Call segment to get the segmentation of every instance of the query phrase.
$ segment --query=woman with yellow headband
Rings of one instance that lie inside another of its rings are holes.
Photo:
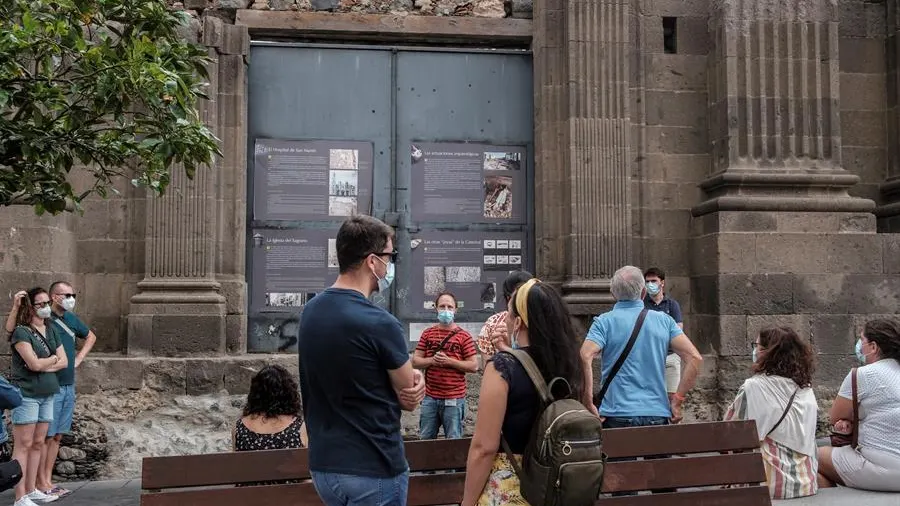
[[[498,351],[485,368],[479,400],[475,431],[467,461],[465,489],[462,506],[527,505],[520,493],[519,481],[505,453],[499,450],[502,431],[516,459],[520,458],[526,447],[532,428],[541,411],[538,394],[524,367],[508,352]],[[525,350],[535,362],[546,381],[559,377],[566,379],[573,390],[570,397],[580,400],[583,372],[579,352],[581,340],[575,331],[566,305],[556,290],[536,279],[531,279],[519,287],[509,300],[506,322],[511,347]]]

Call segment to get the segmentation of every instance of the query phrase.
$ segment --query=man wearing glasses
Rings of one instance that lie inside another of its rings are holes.
[[[71,285],[63,281],[56,281],[49,287],[52,305],[52,319],[67,355],[68,367],[57,372],[60,390],[54,397],[54,419],[48,428],[47,443],[44,447],[45,452],[42,456],[36,483],[38,488],[48,494],[62,497],[71,492],[52,484],[52,477],[60,446],[62,436],[71,432],[75,403],[75,369],[79,367],[96,342],[96,336],[74,312],[76,304],[76,293]],[[83,346],[76,354],[76,340],[84,340]]]
[[[395,317],[370,301],[369,296],[375,292],[387,292],[394,278],[394,230],[375,218],[361,215],[352,217],[343,223],[335,239],[339,273],[336,283],[307,303],[301,316],[298,340],[301,392],[309,442],[309,466],[316,490],[326,506],[372,505],[406,506],[409,468],[405,457],[400,422],[401,410],[413,411],[424,397],[425,383],[421,373],[413,370],[408,351],[408,341],[401,324]]]

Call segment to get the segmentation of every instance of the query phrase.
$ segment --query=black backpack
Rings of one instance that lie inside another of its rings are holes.
[[[561,381],[571,390],[566,379],[556,378],[548,385],[531,357],[524,350],[515,350],[511,353],[524,367],[537,390],[542,402],[542,412],[535,423],[520,466],[515,459],[505,438],[500,439],[520,481],[520,491],[524,499],[532,506],[591,506],[598,499],[601,489],[605,459],[602,449],[601,420],[586,409],[580,401],[569,398],[555,400],[551,393],[554,384]]]
[[[11,460],[0,464],[0,491],[6,491],[16,486],[22,477],[22,468],[17,460]]]

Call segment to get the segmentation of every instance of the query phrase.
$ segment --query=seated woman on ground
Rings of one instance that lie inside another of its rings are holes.
[[[859,419],[855,425],[858,447],[847,446],[819,448],[819,486],[830,487],[836,484],[859,489],[889,492],[900,492],[900,440],[897,430],[900,425],[900,322],[893,319],[878,319],[867,323],[856,345],[856,355],[862,365],[856,370]],[[850,432],[853,428],[853,406],[852,371],[844,380],[830,412],[830,419],[834,422],[836,432]]]
[[[263,367],[253,378],[242,418],[237,421],[233,431],[233,450],[244,451],[303,448],[305,438],[301,413],[301,403],[298,384],[285,368],[277,365]]]
[[[809,343],[801,339],[791,327],[764,329],[752,345],[753,375],[744,382],[725,416],[725,420],[755,420],[770,493],[773,499],[790,499],[817,494],[817,464],[815,439],[818,408],[811,382],[814,366],[814,353]]]
[[[502,504],[528,506],[521,494],[519,481],[505,452],[499,450],[502,431],[515,458],[520,459],[527,445],[532,428],[540,412],[539,394],[525,369],[513,355],[503,350],[496,352],[485,368],[478,404],[478,415],[467,463],[463,506]],[[574,330],[567,306],[555,290],[533,278],[521,285],[509,299],[506,322],[511,348],[525,350],[536,364],[546,381],[559,377],[567,380],[571,389],[570,398],[582,399],[583,372],[579,353],[581,340]]]

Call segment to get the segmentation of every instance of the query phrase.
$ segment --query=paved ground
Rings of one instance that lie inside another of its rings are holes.
[[[67,506],[139,506],[140,498],[140,479],[133,480],[88,482],[65,484],[64,487],[74,492],[65,498],[52,503]],[[0,505],[12,505],[14,501],[14,491],[10,490],[0,494]]]
[[[53,503],[62,506],[139,506],[140,486],[140,479],[133,480],[75,483],[64,485],[74,492],[66,498]],[[846,506],[850,505],[863,506],[900,506],[900,493],[887,494],[861,491],[843,488],[821,490],[817,496],[789,501],[776,501],[772,504],[783,506]],[[0,505],[7,504],[12,506],[14,497],[11,490],[0,494]]]

